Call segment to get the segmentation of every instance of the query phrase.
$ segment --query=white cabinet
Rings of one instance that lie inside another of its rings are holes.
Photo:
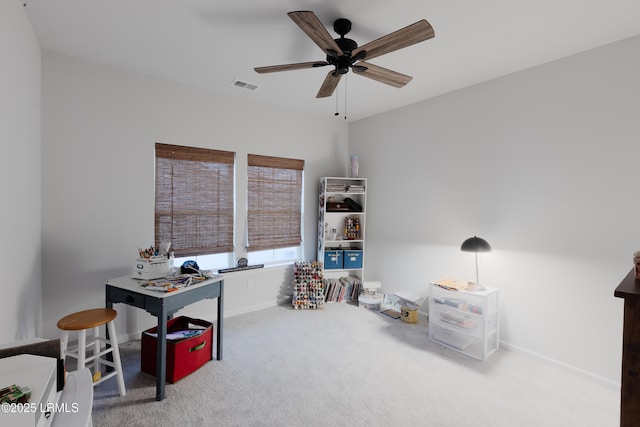
[[[57,359],[27,354],[14,355],[0,360],[0,377],[2,381],[0,388],[7,386],[14,385],[21,387],[27,387],[31,389],[31,395],[27,403],[3,406],[3,411],[0,415],[0,425],[20,427],[25,426],[31,426],[43,427],[51,425],[57,404],[60,398],[61,393],[57,391]]]
[[[487,288],[481,291],[450,290],[431,282],[430,287],[429,310],[429,338],[448,347],[480,360],[484,360],[499,348],[499,294],[496,288]]]
[[[338,278],[344,276],[351,276],[363,280],[365,257],[366,194],[367,178],[323,177],[320,181],[319,186],[318,261],[322,263],[324,278]]]

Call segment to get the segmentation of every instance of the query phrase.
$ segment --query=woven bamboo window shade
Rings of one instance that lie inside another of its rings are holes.
[[[254,251],[297,246],[301,244],[302,184],[304,164],[303,160],[291,159],[248,154],[248,251]]]
[[[231,152],[156,143],[155,241],[157,246],[162,242],[171,242],[171,246],[176,256],[187,256],[233,252],[234,206],[234,165],[235,153]]]

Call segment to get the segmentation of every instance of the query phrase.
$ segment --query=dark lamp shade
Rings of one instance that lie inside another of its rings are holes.
[[[474,236],[464,241],[461,246],[461,251],[470,252],[490,252],[491,248],[488,242],[485,240],[476,236]]]

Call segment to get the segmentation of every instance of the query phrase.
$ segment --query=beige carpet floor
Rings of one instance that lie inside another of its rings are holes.
[[[120,346],[124,365],[127,395],[119,398],[115,379],[95,387],[93,418],[94,427],[177,426],[401,426],[465,427],[470,426],[531,427],[611,427],[619,425],[619,395],[616,391],[518,352],[501,349],[482,363],[429,341],[427,320],[412,324],[344,303],[334,303],[319,311],[295,311],[288,307],[276,307],[225,319],[224,342],[224,361],[211,361],[191,375],[167,387],[165,401],[155,402],[155,378],[140,371],[140,341],[131,341]]]

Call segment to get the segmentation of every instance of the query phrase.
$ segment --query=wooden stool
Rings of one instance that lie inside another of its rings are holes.
[[[116,333],[113,321],[117,315],[116,310],[104,308],[86,310],[68,315],[58,321],[57,327],[62,330],[61,343],[61,357],[69,356],[77,359],[78,363],[77,370],[84,369],[87,362],[93,361],[94,373],[94,386],[116,375],[120,396],[124,396],[126,394]],[[78,345],[74,347],[69,347],[69,331],[78,331]],[[110,339],[99,337],[99,328],[106,323]],[[111,372],[103,376],[100,369],[102,363],[115,369]],[[87,343],[86,334],[87,329],[94,329],[93,340]],[[113,362],[101,357],[111,352],[113,356]],[[89,358],[86,354],[87,348],[93,346],[93,353]],[[101,343],[106,344],[105,350],[101,350]]]

